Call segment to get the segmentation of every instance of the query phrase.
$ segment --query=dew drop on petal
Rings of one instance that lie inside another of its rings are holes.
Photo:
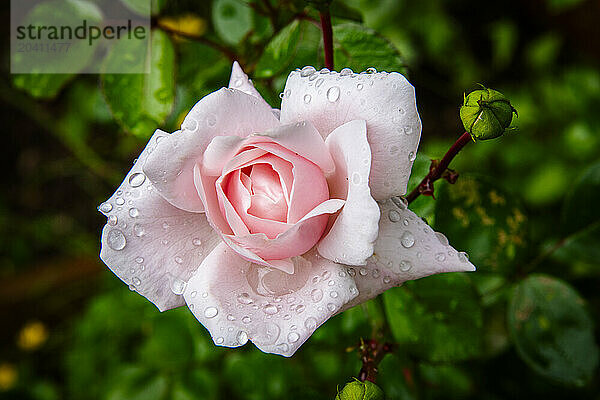
[[[306,319],[304,325],[306,329],[311,330],[311,331],[315,329],[317,325],[317,321],[314,317],[310,317]]]
[[[132,280],[132,284],[135,286],[139,286],[141,284],[141,280],[137,277],[133,277]]]
[[[310,66],[305,66],[301,71],[300,75],[303,77],[306,77],[311,75],[315,73],[316,71],[316,69],[314,67]]]
[[[215,307],[214,307],[210,306],[212,307],[207,307],[204,312],[204,316],[207,318],[214,318],[218,313],[218,309]]]
[[[246,332],[244,331],[239,331],[237,335],[237,340],[240,345],[243,345],[247,343],[248,341],[248,336]]]
[[[108,224],[113,226],[117,225],[118,221],[118,219],[116,215],[110,215],[108,218]]]
[[[410,152],[408,155],[408,160],[412,162],[413,161],[416,159],[416,154],[414,152]]]
[[[129,184],[133,187],[138,187],[142,185],[145,181],[146,180],[146,176],[142,173],[133,173],[129,178]]]
[[[194,238],[192,241],[193,245],[198,246],[199,246],[203,243],[202,242],[200,238]]]
[[[290,332],[292,333],[289,333],[287,338],[290,343],[294,343],[298,341],[300,339],[300,335],[299,334],[295,332]]]
[[[319,78],[315,83],[315,87],[317,88],[321,86],[324,81],[324,79],[323,78]]]
[[[332,86],[334,87],[330,87],[327,91],[327,97],[328,101],[333,102],[331,103],[338,101],[338,100],[340,96],[340,88],[337,86]]]
[[[363,85],[362,83],[358,83],[357,86],[357,90],[359,90],[359,91],[363,89]]]
[[[125,201],[123,198],[119,197],[118,197],[115,199],[115,203],[118,205],[122,205],[126,202]]]
[[[404,260],[400,262],[399,266],[401,271],[403,272],[407,272],[412,268],[412,264],[411,262],[407,260]]]
[[[137,257],[135,260],[136,263],[141,264],[144,262],[144,258],[142,257]]]
[[[139,216],[139,214],[140,214],[138,209],[134,207],[129,210],[129,213],[130,217],[135,218]]]
[[[126,246],[126,239],[123,232],[117,229],[114,229],[108,232],[107,239],[107,243],[110,248],[117,251],[123,250]]]
[[[303,98],[304,103],[306,104],[310,103],[311,99],[311,95],[309,94],[305,94]]]
[[[107,202],[103,203],[98,207],[99,212],[100,211],[106,213],[110,212],[113,208],[112,204]]]
[[[252,321],[250,317],[249,316],[245,316],[242,318],[242,322],[246,324],[248,324]]]
[[[390,221],[395,223],[396,222],[400,221],[401,217],[399,213],[395,210],[390,210],[388,214],[388,217]]]
[[[458,258],[461,262],[465,262],[465,263],[469,261],[469,257],[467,253],[463,252],[459,252],[458,254]]]
[[[321,289],[313,289],[311,293],[311,297],[314,302],[320,302],[323,297],[323,293]]]
[[[446,258],[445,254],[440,252],[435,255],[435,259],[439,262],[443,262]]]
[[[353,74],[353,73],[352,69],[348,68],[343,68],[340,72],[339,76],[348,76]]]
[[[448,239],[445,236],[445,235],[440,232],[435,232],[435,235],[439,241],[442,245],[447,246],[449,245]]]
[[[187,283],[181,279],[177,278],[173,278],[171,282],[171,290],[174,294],[179,295],[183,294],[187,285]]]
[[[248,293],[243,293],[239,295],[238,294],[237,300],[239,303],[247,305],[253,303],[253,301],[250,297]]]
[[[402,246],[406,248],[410,248],[414,245],[415,241],[414,235],[409,231],[405,231],[402,235],[401,238],[401,242]]]
[[[142,225],[138,224],[134,224],[133,229],[134,235],[138,237],[141,237],[145,234],[145,230]]]
[[[278,309],[275,305],[271,304],[267,304],[263,309],[264,313],[269,315],[273,315],[277,313],[278,311]]]

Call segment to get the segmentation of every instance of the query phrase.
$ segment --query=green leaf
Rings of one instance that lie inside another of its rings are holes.
[[[220,37],[226,42],[230,44],[238,44],[253,27],[252,11],[242,0],[217,0],[213,3],[212,14],[212,18],[215,30]]]
[[[600,161],[589,167],[576,182],[565,201],[563,209],[563,225],[568,236],[565,242],[555,256],[566,261],[579,260],[595,265],[600,258],[600,222],[600,210],[597,205],[600,194]]]
[[[16,71],[23,71],[36,72],[35,66],[43,66],[43,70],[38,68],[37,71],[58,72],[60,73],[37,73],[13,74],[12,78],[14,86],[27,92],[35,98],[46,99],[54,98],[66,84],[88,65],[92,58],[96,49],[96,43],[90,46],[86,41],[78,41],[68,48],[68,54],[59,51],[55,52],[20,52],[11,53],[11,70]],[[89,24],[101,24],[103,16],[99,8],[93,3],[86,1],[77,1],[55,0],[41,3],[35,6],[24,19],[21,25],[26,26],[30,25],[39,26],[73,26],[73,21],[84,20]],[[71,73],[62,73],[66,71]],[[32,42],[34,46],[36,42]]]
[[[543,376],[568,385],[583,386],[591,380],[598,365],[598,347],[595,342],[593,322],[584,307],[584,301],[574,289],[564,282],[550,276],[532,275],[518,284],[515,288],[511,298],[508,313],[508,322],[510,334],[520,356],[532,369]]]
[[[281,72],[289,66],[295,54],[300,36],[301,26],[301,21],[295,20],[285,27],[269,42],[256,66],[255,76],[259,78],[269,78]]]
[[[335,17],[349,20],[357,22],[362,22],[362,13],[358,10],[349,6],[342,1],[344,0],[335,0],[330,4],[329,9],[332,17]]]
[[[136,13],[142,16],[146,16],[155,15],[159,14],[162,9],[166,4],[166,0],[120,0],[127,8]]]
[[[481,178],[465,175],[459,177],[458,181],[453,185],[448,184],[440,185],[437,195],[435,219],[435,228],[446,235],[455,248],[468,250],[471,260],[477,267],[479,271],[509,273],[514,269],[517,260],[523,256],[526,250],[527,224],[527,218],[520,204],[515,198],[493,184]]]
[[[362,71],[372,67],[378,70],[384,70],[390,72],[395,71],[405,74],[406,70],[404,62],[398,50],[386,39],[379,35],[373,30],[356,23],[348,23],[344,24],[333,26],[334,45],[334,59],[338,69],[349,68],[357,72]]]
[[[134,71],[138,63],[144,60],[150,64],[150,71],[146,74],[102,74],[102,85],[104,95],[116,120],[122,125],[124,129],[140,137],[148,137],[164,122],[171,112],[175,97],[175,80],[174,76],[175,56],[173,45],[167,35],[155,29],[152,33],[151,46],[151,59],[147,60],[148,55],[145,48],[140,45],[141,41],[119,41],[112,49],[106,60],[108,69],[110,63],[121,62],[125,59],[130,61],[131,65],[120,65],[126,72],[129,67]]]
[[[480,354],[482,350],[482,313],[477,294],[468,276],[459,272],[428,277],[417,281],[407,282],[403,287],[390,290],[383,295],[387,316],[391,330],[396,340],[405,351],[434,362],[445,361],[457,361],[471,358]]]

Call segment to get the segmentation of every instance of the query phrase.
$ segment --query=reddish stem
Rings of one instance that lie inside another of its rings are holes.
[[[392,352],[393,345],[390,343],[385,342],[385,344],[374,339],[372,339],[365,342],[362,342],[360,347],[362,366],[357,378],[363,382],[366,380],[375,383],[378,370],[378,365],[387,354]]]
[[[433,196],[433,183],[441,177],[446,170],[453,159],[467,143],[471,142],[471,136],[468,132],[464,132],[450,148],[439,163],[435,167],[431,168],[428,174],[420,183],[406,198],[409,204],[417,198],[420,194],[425,193]]]
[[[325,66],[327,68],[330,70],[334,69],[333,39],[333,34],[332,30],[331,17],[329,10],[325,10],[320,12],[320,18],[322,29],[324,46]]]

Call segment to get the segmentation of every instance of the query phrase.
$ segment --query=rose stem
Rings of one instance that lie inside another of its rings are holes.
[[[320,19],[322,28],[323,36],[324,47],[325,65],[329,70],[334,70],[333,38],[331,19],[330,10],[326,9],[320,12]]]
[[[372,339],[361,343],[361,356],[362,366],[357,378],[363,382],[366,380],[375,383],[378,370],[378,365],[382,360],[386,354],[391,353],[393,345],[389,343],[381,343],[374,339]]]
[[[467,143],[471,142],[471,136],[468,132],[464,132],[457,140],[446,153],[438,165],[431,169],[425,178],[420,183],[406,198],[406,199],[409,204],[417,198],[422,192],[424,188],[433,187],[433,182],[439,179],[446,170],[453,159]]]

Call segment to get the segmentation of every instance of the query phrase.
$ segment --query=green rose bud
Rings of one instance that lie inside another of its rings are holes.
[[[484,140],[493,139],[503,135],[506,129],[511,124],[513,113],[517,114],[517,112],[512,106],[509,100],[501,93],[492,89],[484,88],[480,90],[475,90],[464,97],[464,102],[460,109],[460,117],[467,132],[471,134],[473,140]]]
[[[335,400],[383,400],[384,396],[383,392],[378,386],[373,383],[369,381],[362,382],[358,380],[356,380],[345,385],[343,389],[336,394]]]

